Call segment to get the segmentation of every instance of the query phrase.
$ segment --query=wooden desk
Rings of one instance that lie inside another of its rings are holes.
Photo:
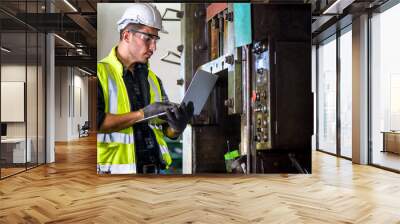
[[[383,152],[390,152],[400,154],[400,131],[391,131],[387,132],[380,132],[383,133]]]
[[[8,163],[20,163],[31,162],[31,145],[32,143],[30,138],[27,138],[27,142],[26,153],[25,150],[25,138],[8,138],[4,139],[1,139],[1,153],[2,159],[3,159]]]

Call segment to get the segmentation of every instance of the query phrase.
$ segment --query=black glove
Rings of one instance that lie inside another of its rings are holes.
[[[172,109],[168,109],[167,112],[167,121],[169,125],[172,129],[178,133],[182,133],[183,131],[186,127],[190,119],[192,118],[194,110],[194,107],[192,102],[187,103],[189,104],[182,103],[179,107],[175,105]]]
[[[167,102],[157,102],[150,104],[145,107],[142,109],[144,114],[144,118],[145,118],[158,114],[162,113],[167,111],[168,109],[173,108],[174,104]]]

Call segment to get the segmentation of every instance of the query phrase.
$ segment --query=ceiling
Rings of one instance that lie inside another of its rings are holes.
[[[352,18],[356,17],[361,14],[368,12],[373,12],[382,5],[390,0],[312,0],[313,7],[313,18],[312,29],[313,43],[316,44],[334,34],[339,30],[340,30],[352,23]]]
[[[40,40],[43,40],[43,36],[36,37],[42,33],[49,32],[57,34],[55,38],[55,45],[56,65],[70,65],[86,68],[94,73],[96,66],[96,8],[97,0],[48,0],[46,6],[46,1],[42,0],[0,0],[0,27],[2,31],[1,38],[1,45],[12,51],[7,53],[2,50],[2,61],[7,61],[14,63],[24,63],[36,57],[37,53],[44,49],[44,43],[36,43]]]
[[[58,35],[55,39],[55,43],[56,65],[69,65],[85,67],[92,71],[96,71],[96,45],[97,13],[96,9],[97,3],[104,2],[133,2],[131,1],[89,0],[0,0],[0,14],[1,44],[8,49],[13,50],[9,53],[2,52],[2,60],[26,61],[25,59],[37,55],[36,52],[43,50],[43,44],[37,41],[36,33],[52,32]],[[348,14],[355,14],[380,5],[388,0],[280,0],[279,2],[311,3],[313,16],[313,37],[330,35],[329,32],[335,32],[335,28],[328,31],[340,20]],[[333,13],[327,14],[323,12],[336,3],[334,2],[340,2],[336,8],[342,12],[337,14]],[[259,2],[278,2],[277,0],[256,1]]]

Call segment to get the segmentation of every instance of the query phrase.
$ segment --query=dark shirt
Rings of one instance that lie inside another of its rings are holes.
[[[134,132],[135,146],[137,169],[138,167],[138,173],[142,173],[142,165],[153,164],[160,165],[162,160],[161,159],[159,148],[154,133],[146,121],[142,123],[133,124]],[[131,108],[131,111],[136,111],[146,106],[150,103],[150,93],[149,88],[150,88],[147,77],[148,75],[148,69],[146,64],[135,64],[133,74],[128,70],[124,70],[123,78],[127,90]],[[104,120],[105,116],[105,106],[103,92],[99,81],[98,83],[98,94],[97,117],[97,127],[99,128]],[[161,80],[158,79],[161,88],[162,96],[168,99],[162,86]]]

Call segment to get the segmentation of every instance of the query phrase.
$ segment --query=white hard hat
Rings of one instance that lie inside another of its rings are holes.
[[[119,32],[124,29],[127,25],[132,23],[136,24],[140,24],[158,29],[159,31],[163,33],[167,33],[164,29],[162,25],[162,20],[160,12],[159,12],[155,6],[149,3],[134,3],[131,7],[127,8],[121,18],[117,23]]]

